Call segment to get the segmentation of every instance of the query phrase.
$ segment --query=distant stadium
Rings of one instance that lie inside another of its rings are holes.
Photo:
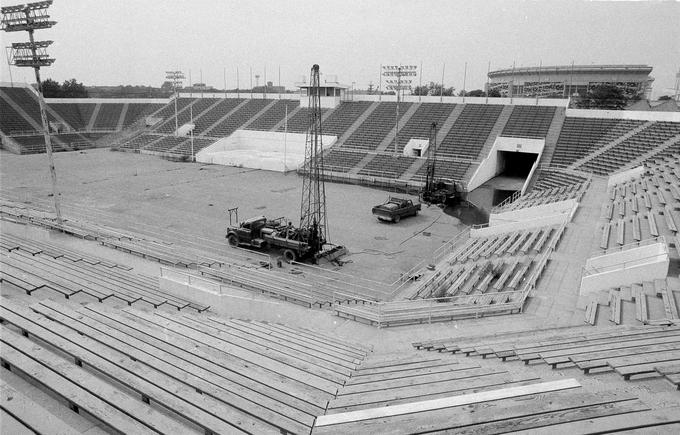
[[[680,422],[680,113],[572,109],[568,98],[600,82],[622,86],[627,95],[648,93],[651,66],[517,68],[489,74],[502,97],[359,95],[340,85],[319,82],[319,65],[313,65],[309,81],[297,93],[176,91],[171,98],[45,98],[29,83],[0,82],[0,342],[0,432],[5,433],[206,433],[290,434],[465,433],[678,433]],[[301,248],[316,242],[334,247],[322,255],[305,257]],[[31,8],[9,7],[2,14],[30,13]],[[24,62],[47,62],[33,51]],[[42,11],[52,2],[39,2],[32,6]],[[29,26],[21,14],[13,25]],[[429,200],[443,191],[446,201]]]
[[[500,70],[492,71],[488,74],[490,90],[497,90],[502,96],[554,98],[565,98],[587,94],[590,89],[603,84],[617,86],[627,98],[650,98],[653,80],[650,74],[652,70],[651,66],[630,64],[632,65],[569,65],[509,68]]]

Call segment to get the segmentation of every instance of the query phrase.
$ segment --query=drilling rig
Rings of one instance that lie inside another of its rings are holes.
[[[436,152],[437,122],[432,122],[430,129],[430,133],[428,150],[427,165],[425,184],[420,193],[420,200],[428,204],[441,204],[454,205],[462,199],[463,191],[461,185],[453,180],[440,178],[436,178],[436,164],[437,166]]]
[[[319,66],[315,64],[311,69],[309,95],[309,127],[307,131],[305,147],[305,162],[303,170],[303,181],[300,211],[300,222],[298,227],[293,227],[292,223],[285,224],[282,219],[269,220],[263,216],[252,218],[234,226],[229,225],[226,236],[231,246],[247,246],[265,250],[279,249],[287,262],[309,259],[315,263],[321,256],[333,260],[346,252],[344,247],[330,244],[326,211],[326,198],[324,178],[323,148],[321,126],[320,85]]]

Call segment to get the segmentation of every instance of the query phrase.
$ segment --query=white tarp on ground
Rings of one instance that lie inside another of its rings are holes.
[[[306,134],[296,133],[271,132],[244,130],[237,130],[227,138],[221,139],[198,152],[196,156],[197,161],[203,163],[226,165],[283,172],[295,170],[304,163]],[[323,135],[322,140],[324,150],[334,144],[337,139],[336,136]]]

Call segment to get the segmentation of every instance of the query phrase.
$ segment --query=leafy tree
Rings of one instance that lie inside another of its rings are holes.
[[[42,82],[42,90],[44,98],[60,98],[62,95],[62,90],[60,84],[54,80],[50,79],[47,79]]]
[[[74,79],[64,81],[62,88],[63,98],[84,98],[88,97],[88,93],[84,85],[73,78]]]
[[[628,102],[622,90],[616,86],[604,84],[591,88],[585,96],[581,100],[577,102],[577,107],[581,108],[615,110],[623,110],[626,106]]]
[[[500,91],[496,89],[493,89],[489,91],[489,95],[488,96],[492,98],[500,98],[501,96]]]
[[[476,89],[466,93],[465,96],[472,97],[485,97],[485,93],[483,90],[479,89]]]
[[[441,95],[446,96],[455,96],[455,88],[452,87],[448,88],[444,88],[442,93],[442,85],[438,83],[431,82],[425,85],[415,87],[412,92],[413,95],[422,95],[437,96]]]

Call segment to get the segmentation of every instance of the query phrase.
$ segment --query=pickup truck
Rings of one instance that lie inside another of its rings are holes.
[[[376,206],[372,208],[372,214],[376,216],[378,220],[387,221],[391,221],[398,224],[402,217],[415,216],[421,209],[421,203],[414,204],[412,200],[394,197],[390,197],[387,202]]]

